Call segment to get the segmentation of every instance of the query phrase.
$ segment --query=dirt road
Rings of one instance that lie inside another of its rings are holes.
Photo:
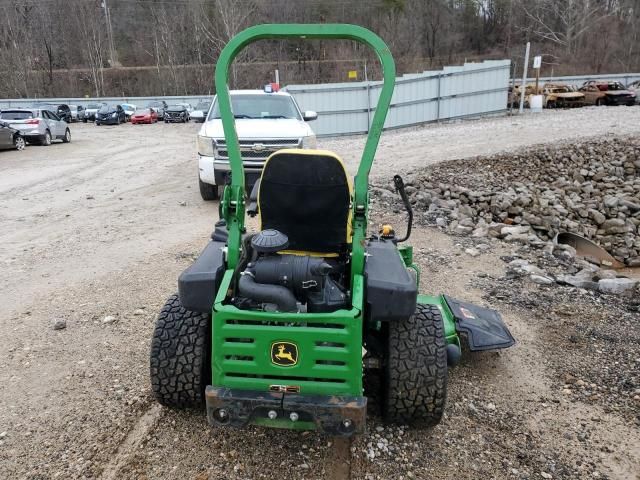
[[[202,202],[198,194],[194,139],[197,125],[95,127],[91,125],[72,125],[73,143],[29,148],[22,152],[0,152],[0,300],[0,478],[60,479],[77,478],[199,478],[370,478],[636,478],[640,469],[638,424],[598,406],[571,402],[562,396],[549,361],[543,320],[525,309],[500,307],[519,342],[517,347],[502,353],[470,356],[450,374],[449,406],[445,422],[430,432],[383,426],[372,411],[368,435],[348,443],[316,435],[255,429],[225,432],[209,430],[203,416],[192,412],[175,413],[158,407],[151,398],[148,377],[148,347],[154,319],[165,299],[176,290],[176,278],[205,244],[217,215],[217,204]],[[495,119],[385,134],[375,174],[383,177],[437,161],[506,149],[544,140],[595,134],[640,132],[640,108],[601,108],[546,113],[537,118]],[[473,300],[488,301],[474,278],[479,273],[498,276],[504,270],[498,256],[510,253],[507,247],[498,246],[476,259],[461,255],[455,240],[431,229],[417,229],[413,238],[422,267],[430,272],[424,291],[443,291]],[[344,155],[352,166],[362,139],[341,139],[320,142]],[[55,319],[66,320],[66,329],[52,330]]]

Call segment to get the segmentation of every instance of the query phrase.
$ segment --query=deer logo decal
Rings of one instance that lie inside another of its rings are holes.
[[[282,366],[293,366],[297,364],[298,360],[298,347],[294,343],[281,341],[279,342],[274,342],[271,347],[271,360],[275,365]]]

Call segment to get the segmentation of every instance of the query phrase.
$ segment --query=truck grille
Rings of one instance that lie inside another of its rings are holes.
[[[282,149],[291,148],[299,148],[301,145],[301,139],[272,139],[268,140],[239,140],[242,158],[247,160],[264,161],[274,152]],[[222,160],[228,159],[228,153],[225,140],[217,140],[217,153],[216,158]]]

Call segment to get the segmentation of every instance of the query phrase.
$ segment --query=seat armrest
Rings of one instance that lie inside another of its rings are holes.
[[[249,199],[249,204],[247,210],[247,214],[251,217],[255,217],[258,213],[259,208],[258,205],[258,195],[260,183],[260,179],[258,179],[254,185],[250,194]]]

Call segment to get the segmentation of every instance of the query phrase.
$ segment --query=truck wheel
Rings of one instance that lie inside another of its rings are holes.
[[[199,178],[199,188],[202,199],[206,201],[211,201],[219,199],[218,189],[217,185],[211,185],[203,182]]]
[[[414,315],[405,320],[388,323],[387,352],[385,361],[383,414],[386,420],[391,422],[426,427],[436,426],[441,420],[446,402],[447,368],[446,342],[442,317],[436,306],[418,304]]]
[[[210,379],[210,331],[211,315],[190,311],[182,307],[178,295],[174,294],[168,300],[157,318],[150,353],[150,375],[153,392],[158,402],[165,406],[179,409],[190,408],[202,408],[204,404],[204,391]]]

